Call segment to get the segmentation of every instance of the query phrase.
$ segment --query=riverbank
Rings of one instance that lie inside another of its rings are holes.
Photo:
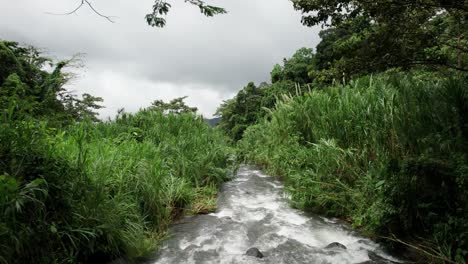
[[[153,110],[142,110],[135,114],[122,113],[113,121],[98,123],[85,121],[58,128],[53,127],[45,121],[36,120],[22,121],[11,121],[0,124],[0,207],[3,213],[0,217],[0,263],[62,263],[104,263],[119,258],[134,259],[154,252],[171,223],[189,210],[195,213],[207,213],[213,210],[215,196],[219,185],[229,178],[232,151],[221,133],[212,129],[199,117],[192,113],[180,114],[166,114]]]
[[[424,263],[454,262],[465,263],[466,258],[468,206],[466,198],[467,150],[468,131],[466,126],[468,93],[466,79],[443,79],[422,73],[403,73],[395,71],[375,76],[369,76],[354,80],[346,85],[337,85],[322,89],[317,89],[292,97],[285,96],[269,114],[255,125],[248,127],[238,145],[241,156],[245,161],[264,166],[270,174],[279,176],[284,182],[294,207],[350,221],[354,226],[378,237],[393,238],[387,243],[397,251],[408,245],[418,253],[417,261]]]
[[[356,233],[348,226],[336,220],[307,213],[291,208],[283,189],[282,183],[254,168],[247,166],[242,166],[233,180],[222,185],[218,202],[218,210],[211,214],[188,217],[171,228],[170,238],[166,240],[154,260],[147,261],[154,264],[171,263],[232,263],[341,263],[377,263],[375,259],[383,261],[398,261],[398,259],[386,254],[378,244]],[[246,252],[252,248],[258,248],[264,257],[247,256]],[[338,243],[346,248],[328,246],[333,243]]]

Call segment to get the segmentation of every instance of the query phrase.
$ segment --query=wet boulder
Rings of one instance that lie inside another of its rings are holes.
[[[255,257],[258,258],[263,258],[264,256],[261,251],[257,248],[254,247],[247,250],[246,255],[249,256]]]
[[[325,247],[325,249],[340,250],[346,250],[347,248],[347,247],[340,243],[336,242],[333,242],[329,244]]]

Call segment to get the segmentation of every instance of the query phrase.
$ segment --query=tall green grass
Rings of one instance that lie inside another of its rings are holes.
[[[0,125],[0,263],[102,263],[119,257],[136,258],[147,254],[154,250],[170,223],[184,212],[197,197],[197,193],[205,188],[210,189],[228,179],[231,151],[221,133],[208,127],[202,119],[192,114],[166,115],[156,111],[143,110],[135,114],[122,114],[115,121],[103,123],[80,122],[60,130],[49,128],[46,122],[34,121],[5,122]]]
[[[422,73],[406,74],[392,72],[374,77],[367,77],[356,80],[345,86],[336,86],[321,90],[315,90],[305,95],[292,98],[286,96],[262,123],[248,128],[243,139],[239,144],[240,150],[245,159],[264,166],[273,173],[282,177],[292,197],[292,203],[297,207],[348,219],[356,226],[383,237],[396,237],[413,245],[417,244],[418,251],[429,257],[431,261],[450,259],[463,263],[467,257],[468,216],[467,193],[468,181],[468,81],[464,80],[448,80],[436,79]]]

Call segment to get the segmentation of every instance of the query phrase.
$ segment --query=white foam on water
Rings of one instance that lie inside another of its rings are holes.
[[[295,247],[296,243],[301,249],[296,253],[301,255],[302,259],[314,259],[315,263],[356,263],[369,261],[368,251],[372,251],[384,258],[397,262],[399,260],[384,253],[380,248],[378,244],[370,240],[356,235],[337,220],[324,217],[313,217],[306,214],[289,206],[281,183],[258,170],[250,170],[244,167],[238,170],[238,177],[225,184],[219,206],[219,211],[208,215],[215,218],[210,220],[209,225],[193,220],[195,230],[186,230],[192,235],[177,234],[173,237],[176,247],[172,248],[166,245],[161,248],[159,258],[154,263],[227,263],[231,264],[244,263],[269,263],[273,264],[286,263],[298,263],[297,260],[287,260],[289,252],[276,252],[281,248]],[[271,256],[266,255],[263,259],[252,258],[244,255],[247,249],[254,246],[265,252],[270,252]],[[331,242],[337,242],[346,246],[347,250],[339,249],[324,249]]]
[[[300,228],[288,226],[282,226],[277,233],[278,235],[291,239],[293,239],[300,242],[301,243],[309,246],[316,247],[320,245],[320,242],[306,230]]]
[[[210,213],[209,215],[218,217],[219,218],[228,217],[232,217],[233,215],[233,211],[231,210],[222,210],[222,211],[215,213]]]
[[[242,255],[245,251],[245,242],[243,242],[248,240],[245,230],[236,230],[233,232],[228,232],[223,240],[223,245],[222,250],[229,254]]]
[[[321,218],[324,222],[333,224],[337,223],[338,219],[334,219],[333,217],[333,219],[325,217],[320,216],[320,220]]]
[[[344,263],[342,264],[349,263],[359,263],[364,262],[370,260],[367,254],[367,251],[352,252],[348,251],[343,251],[331,256],[327,255],[323,258],[326,260],[330,263]]]
[[[295,210],[291,209],[284,209],[282,210],[274,211],[276,220],[279,223],[285,223],[299,226],[303,225],[308,222],[309,219],[306,217],[297,213]]]
[[[261,178],[271,178],[269,177],[271,176],[267,175],[261,171],[259,170],[252,170],[251,172]]]
[[[279,182],[275,181],[273,182],[268,182],[269,185],[276,189],[282,189],[283,187]]]
[[[248,178],[236,177],[238,178],[233,179],[232,182],[244,182],[248,181]]]
[[[277,234],[268,233],[268,234],[261,235],[256,242],[257,245],[263,250],[267,251],[276,249],[278,245],[282,244],[288,241],[288,238]]]

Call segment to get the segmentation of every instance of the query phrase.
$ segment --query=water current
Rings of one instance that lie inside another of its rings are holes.
[[[216,213],[187,217],[173,226],[170,232],[171,236],[164,242],[157,254],[156,258],[148,263],[157,264],[174,264],[178,263],[197,264],[207,263],[234,264],[265,263],[280,264],[309,263],[313,264],[340,263],[398,263],[399,260],[385,253],[380,245],[360,235],[345,224],[337,220],[309,214],[292,208],[289,204],[281,183],[273,178],[266,175],[261,171],[251,167],[243,166],[238,170],[237,175],[233,180],[224,184],[221,190]],[[262,253],[263,258],[246,255],[247,250],[254,247]],[[342,245],[328,246],[335,242]]]

